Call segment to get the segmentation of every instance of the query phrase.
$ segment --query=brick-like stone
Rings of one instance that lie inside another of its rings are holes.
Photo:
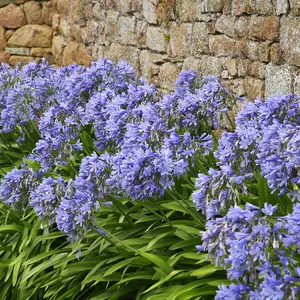
[[[112,41],[116,41],[118,36],[118,23],[119,13],[115,11],[111,10],[108,10],[107,12],[107,16],[105,24],[105,40]]]
[[[290,64],[294,64],[298,66],[300,66],[300,19],[284,17],[281,18],[280,38],[280,42],[281,48],[283,51],[283,55],[286,61],[290,63]]]
[[[222,0],[203,0],[202,3],[202,11],[205,12],[221,12],[223,8],[223,4],[224,5]]]
[[[137,21],[136,29],[137,35],[137,39],[138,47],[141,48],[146,48],[147,43],[147,39],[146,32],[147,34],[148,23],[145,21]]]
[[[180,70],[178,66],[172,63],[168,62],[161,66],[159,73],[159,81],[160,87],[168,90],[172,90],[174,88],[174,84],[179,76]]]
[[[56,11],[52,5],[51,1],[47,2],[43,2],[42,5],[42,21],[46,24],[50,26],[52,26],[53,15],[54,15]]]
[[[41,24],[43,23],[42,18],[42,5],[39,3],[35,1],[24,2],[24,10],[28,24]]]
[[[84,20],[86,16],[86,11],[85,9],[88,4],[88,0],[71,0],[73,1],[69,1],[68,8],[68,15],[69,19],[68,20],[71,25],[77,22],[84,21]]]
[[[52,18],[52,27],[56,32],[59,28],[59,26],[61,18],[60,14],[56,13],[55,13]]]
[[[83,65],[89,67],[91,63],[91,58],[87,51],[87,50],[83,44],[80,44],[75,55],[75,60],[77,64]]]
[[[192,46],[192,54],[196,56],[198,56],[204,53],[208,53],[209,49],[209,39],[208,34],[209,28],[208,30],[209,25],[207,23],[201,22],[196,22],[193,27],[193,31],[191,39],[192,41],[191,48]]]
[[[300,97],[300,68],[297,73],[296,71],[296,76],[294,82],[294,94]]]
[[[283,52],[279,43],[275,43],[271,45],[270,52],[270,57],[271,61],[275,64],[281,64],[282,62],[282,56]]]
[[[249,36],[249,29],[250,21],[250,17],[246,16],[242,16],[238,18],[234,25],[234,30],[235,32],[239,37],[246,38]]]
[[[19,28],[11,37],[8,41],[8,45],[14,46],[29,47],[51,47],[52,39],[52,35],[53,31],[51,27],[47,25],[26,25],[26,26]]]
[[[77,42],[71,41],[65,46],[67,47],[64,48],[62,60],[62,65],[65,66],[69,65],[75,62],[75,60],[79,45]]]
[[[286,14],[288,12],[289,8],[289,0],[277,0],[276,3],[276,14],[279,15]]]
[[[244,57],[245,53],[245,45],[244,41],[238,40],[233,39],[223,35],[217,35],[215,36],[209,36],[209,48],[212,53],[218,56],[240,57]]]
[[[21,64],[21,65],[26,64],[30,62],[34,61],[34,58],[29,56],[15,56],[13,55],[9,57],[8,62],[11,66],[15,67],[16,65]]]
[[[56,6],[58,11],[61,15],[65,16],[69,14],[69,0],[56,0]]]
[[[36,57],[43,57],[47,54],[52,54],[52,48],[31,48],[30,51],[30,55]]]
[[[257,59],[262,62],[269,62],[270,60],[270,45],[271,45],[269,41],[266,42],[258,43],[258,48],[257,55],[258,55],[256,59]]]
[[[199,20],[201,19],[202,9],[201,0],[177,0],[176,3],[176,10],[178,14],[181,21],[183,22]]]
[[[60,19],[59,28],[59,33],[65,37],[65,38],[69,38],[70,36],[71,27],[69,23],[68,18],[64,17]]]
[[[54,36],[52,42],[52,51],[54,58],[55,62],[59,65],[62,65],[62,57],[64,48],[66,44],[65,39],[61,36]]]
[[[256,62],[252,62],[249,69],[249,75],[260,79],[264,79],[265,75],[265,70],[266,66],[265,64],[258,61],[254,61]]]
[[[13,29],[21,27],[26,24],[26,18],[24,13],[22,9],[19,7],[13,4],[9,4],[9,5],[5,7],[0,9],[0,25],[4,27],[5,28]]]
[[[133,12],[139,10],[140,6],[140,4],[139,0],[119,0],[118,6],[118,10],[125,14],[128,13]]]
[[[231,79],[229,80],[223,81],[224,86],[230,91],[239,96],[243,96],[245,95],[244,80],[242,79]],[[222,120],[224,121],[220,123],[220,126],[224,128],[228,127],[227,120]],[[224,122],[225,121],[227,122]]]
[[[233,59],[229,59],[228,61],[227,59],[226,66],[227,70],[229,75],[234,77],[235,76],[238,74],[237,67],[237,60]]]
[[[200,59],[198,59],[194,57],[189,57],[184,60],[182,69],[185,70],[191,70],[200,71]]]
[[[143,6],[143,15],[147,22],[151,24],[155,24],[157,23],[157,19],[156,8],[155,2],[154,2],[151,0],[143,0],[142,4]]]
[[[249,100],[253,100],[257,98],[257,97],[261,98],[264,97],[265,91],[265,86],[264,81],[253,77],[247,76],[244,81],[245,94]]]
[[[118,28],[119,36],[119,43],[127,45],[136,45],[137,43],[136,26],[136,22],[135,17],[120,17],[119,20]]]
[[[286,94],[291,93],[293,92],[294,74],[294,67],[287,65],[288,64],[277,66],[271,63],[267,65],[266,70],[265,77],[266,93],[266,97],[267,97],[278,94]]]
[[[30,54],[30,48],[22,47],[6,47],[5,50],[8,54],[9,53],[13,55],[25,56],[29,56]]]
[[[149,26],[147,30],[146,36],[147,40],[147,47],[152,50],[160,52],[166,52],[167,44],[167,31],[160,27],[155,27]]]
[[[222,58],[209,56],[207,55],[203,55],[200,60],[199,68],[200,68],[201,73],[203,73],[205,75],[214,75],[221,76],[222,71],[225,69],[227,60],[229,59],[225,58]]]
[[[159,68],[159,64],[160,65],[164,63],[167,62],[168,58],[167,55],[157,54],[158,53],[153,53],[147,50],[142,50],[139,57],[141,71],[141,75],[149,81],[151,81],[151,80],[154,75],[158,75]]]
[[[172,23],[171,29],[170,32],[170,45],[171,55],[174,57],[182,57],[186,56],[189,42],[189,39],[192,33],[192,24],[185,23],[178,25],[176,23]]]
[[[269,40],[273,41],[277,39],[279,34],[279,21],[277,17],[275,16],[261,17],[263,16],[251,16],[249,27],[249,33],[250,37],[255,39],[262,40]]]
[[[290,1],[291,9],[292,13],[296,16],[299,16],[300,14],[300,1],[298,0],[288,0]]]
[[[140,51],[135,47],[117,44],[118,43],[112,43],[109,47],[105,48],[104,51],[103,55],[108,58],[114,61],[117,61],[124,60],[129,62],[135,70],[137,72],[139,72],[139,57]]]
[[[4,50],[6,46],[6,39],[5,30],[1,25],[0,28],[0,52]]]
[[[272,0],[256,0],[256,12],[261,15],[269,15],[273,14],[274,6],[272,2]]]
[[[234,37],[236,36],[235,27],[235,23],[236,19],[234,16],[226,15],[221,15],[217,20],[215,27],[217,32],[223,33],[227,35],[227,36]]]
[[[256,11],[256,1],[254,0],[233,0],[232,3],[232,14],[238,16],[240,16],[244,14],[254,14]]]
[[[7,41],[13,34],[14,34],[15,30],[10,29],[12,30],[7,30],[5,33],[5,37]]]
[[[249,74],[248,73],[251,61],[247,59],[238,59],[237,62],[237,66],[238,76],[240,77],[244,77]]]
[[[8,60],[10,56],[10,54],[5,52],[0,52],[0,63],[8,63]]]
[[[103,4],[102,4],[99,2],[97,2],[93,7],[93,16],[97,19],[101,21],[104,21],[105,19],[105,10]]]
[[[246,43],[246,54],[249,59],[254,60],[254,61],[258,59],[258,54],[259,42],[255,42],[250,40],[247,40]]]

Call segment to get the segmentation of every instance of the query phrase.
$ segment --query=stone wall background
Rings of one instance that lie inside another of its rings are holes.
[[[0,18],[0,52],[0,60],[5,60],[14,65],[20,60],[38,60],[42,57],[57,65],[67,65],[73,62],[89,65],[91,61],[104,57],[114,60],[128,60],[138,73],[163,89],[170,89],[182,69],[193,69],[206,74],[215,74],[220,76],[225,85],[241,96],[245,95],[251,100],[259,96],[293,92],[300,95],[300,0],[56,0],[48,1],[0,0]],[[6,19],[8,9],[14,13],[9,12],[10,18]]]

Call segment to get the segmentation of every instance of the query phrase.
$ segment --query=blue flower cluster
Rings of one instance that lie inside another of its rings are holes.
[[[4,95],[18,92],[20,96],[3,97],[5,102],[1,103],[1,116],[0,123],[7,132],[29,124],[37,124],[40,137],[33,151],[27,158],[39,166],[37,176],[25,162],[20,169],[15,169],[4,177],[0,185],[0,197],[2,201],[15,207],[25,207],[27,202],[41,218],[50,224],[55,222],[60,230],[66,233],[72,242],[82,237],[88,229],[96,228],[95,215],[102,205],[109,205],[109,195],[128,197],[133,200],[159,197],[174,185],[174,179],[185,173],[194,162],[196,156],[200,158],[208,155],[213,150],[213,140],[211,134],[211,126],[216,125],[220,112],[227,111],[236,98],[227,92],[216,77],[203,77],[192,71],[182,72],[177,82],[175,91],[169,95],[161,95],[155,86],[148,84],[143,78],[137,78],[131,66],[124,62],[115,63],[105,59],[93,63],[89,68],[73,65],[55,70],[44,62],[40,65],[32,63],[21,69],[14,69],[3,65],[0,80],[0,92]],[[15,116],[14,122],[8,120],[8,111]],[[75,172],[65,174],[68,167],[72,168]],[[18,116],[19,111],[24,115]]]
[[[202,234],[203,244],[197,247],[199,251],[207,250],[210,259],[226,269],[228,278],[239,283],[220,287],[216,299],[294,299],[300,291],[300,281],[298,263],[295,255],[300,252],[300,208],[299,204],[300,170],[300,100],[296,95],[278,96],[270,97],[264,102],[258,99],[253,103],[246,103],[236,118],[236,130],[231,133],[224,133],[219,143],[219,148],[214,154],[217,161],[218,169],[210,169],[208,174],[199,174],[195,185],[199,189],[192,194],[195,206],[207,216],[206,230]],[[264,178],[271,192],[277,198],[285,194],[293,205],[292,212],[288,214],[288,203],[284,203],[286,216],[276,206],[266,203],[266,199],[260,199],[260,203],[264,203],[262,208],[249,203],[242,209],[242,199],[250,199],[253,188],[261,178]]]

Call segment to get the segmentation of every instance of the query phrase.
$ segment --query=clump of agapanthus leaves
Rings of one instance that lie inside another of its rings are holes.
[[[237,282],[227,287],[223,285],[219,288],[216,299],[296,299],[300,290],[299,255],[300,251],[299,234],[300,227],[299,210],[300,196],[299,192],[300,182],[300,98],[294,95],[279,95],[268,98],[265,102],[257,100],[253,103],[246,103],[236,118],[236,128],[234,132],[225,132],[219,142],[219,148],[214,154],[217,161],[218,169],[210,169],[208,174],[199,174],[195,185],[199,189],[192,194],[195,206],[207,216],[206,230],[202,234],[203,244],[198,246],[199,251],[206,250],[210,259],[226,269],[228,278]]]
[[[0,196],[2,201],[15,207],[25,208],[28,203],[43,221],[49,224],[55,223],[60,230],[67,234],[71,242],[78,240],[91,228],[103,232],[96,225],[95,215],[102,205],[110,205],[114,197],[125,197],[135,200],[161,197],[167,189],[171,189],[178,178],[194,166],[195,158],[200,159],[212,153],[213,145],[212,130],[216,128],[220,112],[224,112],[231,107],[236,98],[225,89],[217,78],[212,76],[204,77],[193,71],[182,72],[177,82],[175,91],[169,95],[162,95],[155,86],[143,79],[137,77],[131,66],[124,62],[116,63],[104,59],[93,63],[90,68],[74,65],[55,70],[44,62],[40,65],[33,63],[23,68],[13,69],[7,66],[2,66],[3,70],[0,80],[2,94],[7,93],[5,83],[11,91],[17,82],[26,82],[25,86],[31,94],[24,94],[25,101],[20,101],[18,97],[10,97],[8,101],[1,106],[2,112],[8,109],[30,111],[24,118],[17,119],[10,125],[9,130],[18,128],[27,122],[38,130],[39,136],[34,149],[21,166],[6,174],[0,185]],[[3,112],[1,122],[6,127],[7,120]]]

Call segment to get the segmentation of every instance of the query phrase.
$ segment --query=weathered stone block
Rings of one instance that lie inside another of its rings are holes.
[[[192,54],[196,56],[200,55],[203,53],[208,53],[209,49],[209,40],[208,33],[209,29],[208,28],[209,24],[202,22],[195,22],[193,28],[192,39],[191,37],[192,42],[191,46]]]
[[[269,40],[273,41],[276,40],[279,34],[279,21],[277,17],[273,16],[264,17],[258,16],[251,16],[249,27],[249,33],[250,37],[255,39],[262,40]]]
[[[235,59],[228,59],[226,63],[226,67],[229,75],[234,77],[235,76],[238,74],[237,67],[237,60]]]
[[[6,39],[5,30],[1,25],[0,27],[0,51],[3,51],[5,49],[6,45]]]
[[[266,42],[258,43],[257,59],[262,62],[269,62],[270,60],[270,47],[271,43],[268,41]]]
[[[174,84],[179,76],[180,70],[178,66],[169,62],[167,62],[161,66],[159,73],[159,83],[160,87],[168,90],[172,90],[174,88]]]
[[[147,50],[142,50],[139,57],[141,71],[141,75],[149,81],[151,81],[151,80],[153,76],[158,74],[159,68],[158,70],[158,66],[168,61],[168,56],[151,52]]]
[[[252,14],[256,12],[255,8],[256,4],[256,1],[254,0],[233,0],[232,3],[232,13],[233,15],[240,16],[244,14]]]
[[[205,55],[201,57],[199,67],[200,71],[205,75],[214,75],[221,76],[222,71],[225,69],[227,58],[212,57],[212,56]]]
[[[271,45],[270,52],[270,57],[271,61],[275,64],[281,64],[282,62],[282,58],[283,52],[279,43],[275,43]]]
[[[47,54],[52,54],[52,48],[31,48],[30,51],[30,55],[36,57],[43,57]]]
[[[139,58],[140,50],[139,50],[135,47],[117,44],[118,43],[112,43],[110,46],[104,49],[104,56],[114,61],[117,61],[124,60],[129,62],[138,73],[140,69],[139,66]]]
[[[246,40],[246,54],[249,59],[253,60],[257,60],[258,58],[258,54],[259,42],[256,42],[248,40],[247,42]]]
[[[177,0],[176,3],[176,10],[179,16],[180,20],[184,22],[189,21],[191,21],[200,20],[202,12],[201,5],[202,0]]]
[[[174,57],[183,57],[187,55],[188,49],[189,39],[192,33],[192,24],[185,23],[178,25],[176,23],[172,23],[171,29],[170,32],[170,45],[171,55]]]
[[[248,73],[251,61],[247,59],[238,59],[237,62],[237,66],[238,76],[240,77],[244,77],[249,74]]]
[[[65,38],[69,38],[70,36],[71,27],[67,18],[65,17],[64,17],[60,19],[59,25],[58,30],[59,28],[59,33],[65,37]]]
[[[47,2],[43,2],[42,5],[42,21],[46,24],[50,26],[52,26],[53,15],[54,15],[56,11],[52,5],[51,1]]]
[[[77,22],[79,22],[85,19],[86,15],[86,11],[85,9],[88,4],[88,0],[71,0],[73,1],[69,1],[68,9],[69,9],[68,15],[69,17],[69,24],[73,24]]]
[[[245,45],[244,41],[238,40],[233,39],[223,35],[218,35],[214,36],[209,36],[209,48],[212,53],[217,55],[218,56],[240,57],[244,57],[245,53]]]
[[[198,59],[194,57],[189,57],[184,60],[182,69],[185,70],[191,70],[200,71],[200,59]]]
[[[100,2],[97,2],[93,7],[93,16],[97,19],[103,21],[105,20],[105,10],[103,4],[102,6]]]
[[[30,24],[41,24],[43,23],[42,18],[42,5],[39,3],[35,1],[24,2],[24,11],[27,19],[27,23]]]
[[[5,52],[0,52],[0,63],[8,63],[8,60],[10,56],[10,54]]]
[[[300,1],[298,0],[288,0],[290,1],[291,9],[292,13],[296,16],[299,16],[300,14]]]
[[[253,77],[247,76],[244,81],[244,83],[245,93],[248,99],[253,100],[260,96],[260,98],[264,97],[265,91],[265,86],[264,81]]]
[[[149,24],[145,21],[138,21],[136,26],[137,36],[138,47],[141,48],[146,48],[147,40],[147,36],[146,36],[148,25]]]
[[[136,45],[137,43],[136,26],[136,22],[135,17],[120,17],[119,20],[118,28],[119,36],[119,42],[122,44],[132,45]]]
[[[151,0],[143,0],[143,4],[142,2],[143,8],[143,15],[147,22],[151,24],[155,24],[157,23],[157,19],[156,8],[155,3]]]
[[[221,12],[223,8],[223,1],[221,0],[202,0],[202,11],[205,12]]]
[[[258,14],[263,15],[268,15],[273,14],[274,6],[272,2],[272,0],[256,0],[256,10]]]
[[[31,47],[51,47],[52,39],[52,35],[53,31],[51,27],[47,25],[26,25],[26,26],[19,28],[11,37],[8,41],[8,45],[12,46]]]
[[[34,58],[29,56],[14,56],[14,55],[9,57],[8,62],[11,66],[15,67],[18,64],[26,64],[30,62],[34,61]]]
[[[5,37],[7,41],[13,34],[14,34],[15,30],[7,30],[5,33]]]
[[[294,94],[300,97],[300,68],[297,73],[296,71],[296,75],[294,83]]]
[[[149,26],[147,30],[146,36],[147,40],[147,47],[152,50],[160,52],[166,52],[167,44],[167,31],[160,27],[155,27]]]
[[[107,12],[107,16],[105,24],[105,39],[109,41],[116,41],[118,36],[118,23],[119,13],[115,11],[111,10],[108,10]]]
[[[24,13],[21,8],[13,4],[9,4],[9,5],[5,7],[0,9],[0,25],[4,27],[5,28],[12,28],[12,29],[21,27],[26,24],[26,18]]]
[[[290,64],[294,64],[298,66],[300,66],[300,19],[284,17],[281,18],[280,39],[280,44],[283,51],[283,55],[286,61],[290,63]]]
[[[262,79],[265,77],[265,71],[266,65],[263,63],[256,61],[251,63],[249,71],[249,75],[253,76],[257,78]]]
[[[227,36],[234,37],[236,36],[235,27],[235,23],[236,19],[234,16],[226,15],[222,15],[217,19],[215,27],[217,32],[223,33],[227,35]]]
[[[83,44],[80,44],[78,48],[75,56],[75,60],[77,64],[83,65],[89,67],[91,63],[91,58],[88,54],[87,50]]]
[[[289,6],[289,1],[287,0],[277,0],[276,3],[276,13],[277,15],[286,14],[288,12]]]
[[[54,58],[55,62],[59,65],[62,65],[62,57],[64,48],[66,44],[66,43],[63,37],[61,36],[54,36],[52,42],[52,51]]]
[[[5,52],[15,55],[25,56],[29,56],[30,54],[30,48],[20,47],[6,47],[5,50]]]
[[[238,18],[234,25],[234,30],[235,32],[239,37],[246,38],[249,36],[249,29],[250,21],[250,17],[246,16],[242,16]]]
[[[128,13],[133,12],[139,10],[140,6],[139,0],[119,0],[119,4],[118,9],[123,13]]]
[[[239,96],[243,96],[245,95],[244,80],[242,79],[231,79],[229,80],[223,81],[224,86],[230,91],[231,91],[234,93]],[[220,126],[223,128],[227,128],[228,126],[227,121],[229,121],[225,119],[224,121],[220,123]]]
[[[62,65],[65,66],[69,65],[75,62],[75,58],[78,50],[79,45],[77,42],[71,41],[65,46],[67,47],[64,48],[62,60]]]
[[[266,70],[265,77],[266,93],[266,97],[267,97],[278,94],[286,94],[291,93],[293,92],[294,72],[294,67],[290,66],[286,64],[285,65],[277,66],[271,63],[267,65]]]

